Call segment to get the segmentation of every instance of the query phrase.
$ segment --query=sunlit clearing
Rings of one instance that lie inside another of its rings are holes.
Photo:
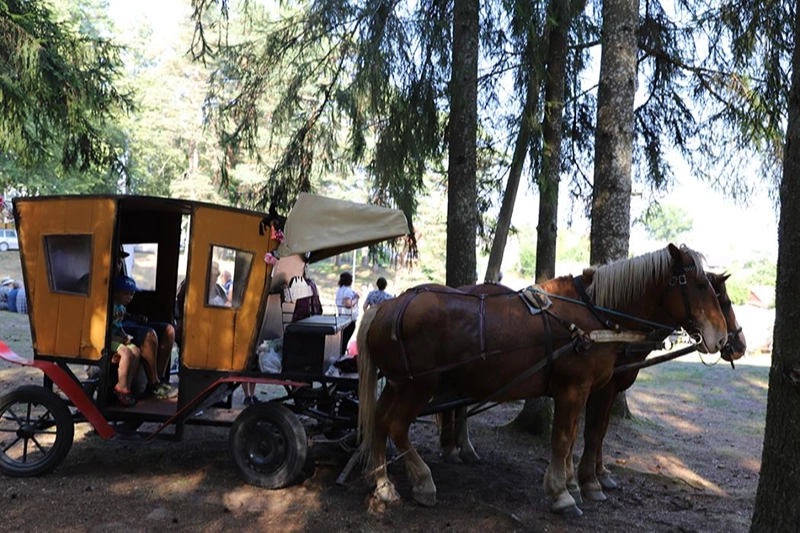
[[[699,475],[674,455],[668,454],[655,454],[654,457],[656,463],[647,469],[650,471],[658,473],[678,479],[694,489],[708,491],[719,496],[726,496],[727,494],[721,487]]]
[[[768,376],[764,378],[752,377],[748,377],[746,376],[743,378],[748,384],[766,391],[768,390],[769,382]]]

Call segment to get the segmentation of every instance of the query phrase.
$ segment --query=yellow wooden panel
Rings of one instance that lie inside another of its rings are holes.
[[[34,334],[36,353],[47,355],[99,359],[104,348],[107,326],[108,292],[113,234],[115,224],[116,202],[112,199],[62,197],[43,200],[19,201],[17,207],[20,217],[19,231],[26,273],[26,289],[30,295],[32,306],[30,311]],[[44,236],[62,234],[88,234],[92,236],[92,284],[89,296],[54,293],[50,291],[44,248]]]
[[[185,345],[182,355],[184,364],[192,368],[224,370],[246,370],[247,360],[258,333],[258,314],[261,307],[270,268],[263,259],[266,252],[274,250],[277,245],[268,235],[260,235],[259,228],[263,216],[204,206],[195,209],[192,219],[191,242],[191,259],[188,273],[190,284],[187,288],[185,322]],[[211,249],[214,245],[237,249],[255,254],[242,303],[239,309],[205,306],[206,290],[205,286],[211,255]]]

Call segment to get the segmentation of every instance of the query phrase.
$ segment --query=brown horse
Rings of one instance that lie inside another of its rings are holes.
[[[611,397],[612,402],[618,392],[626,391],[634,382],[639,370],[618,371],[620,366],[642,361],[650,354],[649,350],[631,350],[627,348],[620,353],[613,378],[606,386],[590,395],[587,403],[589,411],[585,425],[586,442],[590,442],[595,449],[596,463],[596,480],[589,473],[579,477],[581,490],[588,499],[601,500],[606,499],[597,484],[606,490],[615,489],[617,485],[603,464],[602,445],[610,417],[610,406],[605,404],[609,398],[607,388],[614,388],[615,392]],[[467,425],[467,407],[459,407],[452,410],[446,410],[437,414],[437,421],[440,428],[440,444],[444,461],[450,463],[472,463],[480,461],[480,457],[471,442]],[[728,330],[728,339],[721,351],[721,358],[730,362],[740,359],[746,351],[746,339],[733,310],[731,301],[727,293],[725,281],[729,278],[729,274],[718,274],[707,272],[707,276],[717,295],[719,303],[725,317]],[[488,296],[495,294],[514,293],[513,289],[497,283],[485,283],[459,287],[461,291],[471,294],[482,294]],[[660,347],[664,338],[652,341],[652,347]],[[584,461],[589,456],[585,451],[583,455]],[[577,490],[570,490],[576,496]]]
[[[390,436],[406,464],[416,500],[425,505],[435,505],[436,491],[429,469],[411,445],[407,429],[437,390],[447,386],[463,397],[501,401],[546,395],[554,397],[555,411],[552,444],[552,459],[543,482],[554,511],[581,514],[566,486],[573,476],[566,463],[577,433],[577,420],[590,392],[604,386],[612,377],[620,342],[594,343],[589,332],[605,328],[588,308],[578,303],[580,296],[570,276],[545,282],[537,299],[543,301],[542,292],[551,298],[536,311],[515,294],[481,298],[442,286],[413,289],[365,313],[358,337],[360,385],[359,426],[364,456],[376,482],[375,498],[386,503],[399,498],[386,472],[386,436]],[[717,351],[724,345],[727,333],[724,318],[712,288],[702,268],[701,257],[695,252],[669,245],[666,249],[596,268],[589,291],[598,304],[631,317],[618,321],[625,327],[648,320],[660,311],[669,318],[671,329],[680,326],[701,336],[701,350]],[[388,381],[376,403],[378,368]]]
[[[587,412],[585,430],[585,448],[581,464],[583,469],[578,476],[582,494],[588,499],[600,501],[605,499],[602,489],[610,490],[618,486],[603,463],[602,445],[610,419],[611,403],[618,393],[626,390],[634,383],[639,370],[615,371],[614,376],[605,387],[590,394],[587,404]],[[467,407],[459,407],[436,414],[440,430],[440,445],[444,461],[450,463],[474,463],[480,461],[480,457],[471,442],[467,424]],[[707,272],[707,276],[717,294],[719,303],[725,317],[728,330],[728,339],[721,351],[722,359],[731,362],[740,359],[746,351],[746,339],[734,313],[725,283],[730,275]],[[643,361],[650,352],[649,347],[658,348],[667,335],[648,344],[648,349],[639,350],[627,348],[620,353],[617,362],[617,367]],[[514,289],[495,283],[458,287],[465,293],[486,295],[515,293]],[[589,459],[593,448],[595,457],[595,477],[590,474]],[[569,489],[574,497],[579,494],[575,486]]]
[[[581,495],[589,500],[602,501],[606,499],[603,489],[609,490],[617,487],[616,483],[611,477],[609,470],[604,466],[602,444],[608,427],[612,405],[617,393],[627,390],[634,382],[639,373],[638,368],[615,373],[612,378],[606,385],[590,393],[586,407],[584,434],[584,451],[578,466],[577,475]],[[726,344],[721,348],[721,355],[724,360],[731,362],[742,357],[746,350],[746,342],[742,329],[739,325],[724,283],[730,277],[726,274],[715,274],[708,272],[707,276],[716,292],[721,309],[725,317],[728,331]],[[644,361],[651,350],[624,350],[618,358],[618,366]],[[466,431],[457,426],[456,431]],[[575,487],[571,487],[571,491],[576,494]]]

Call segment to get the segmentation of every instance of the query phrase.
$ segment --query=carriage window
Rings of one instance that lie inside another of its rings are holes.
[[[51,292],[88,295],[91,277],[92,241],[92,235],[46,235],[44,239],[44,248],[49,282]]]
[[[242,304],[254,256],[254,253],[218,246],[212,246],[210,267],[208,271],[206,301],[209,306],[239,308]]]
[[[158,255],[158,243],[143,243],[123,244],[123,250],[130,255],[124,259],[124,269],[127,275],[135,279],[138,289],[144,291],[156,291],[156,282]]]

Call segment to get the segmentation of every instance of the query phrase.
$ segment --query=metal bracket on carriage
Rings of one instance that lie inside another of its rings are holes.
[[[545,310],[549,309],[552,305],[552,301],[539,285],[531,285],[518,293],[532,315],[538,314]]]

